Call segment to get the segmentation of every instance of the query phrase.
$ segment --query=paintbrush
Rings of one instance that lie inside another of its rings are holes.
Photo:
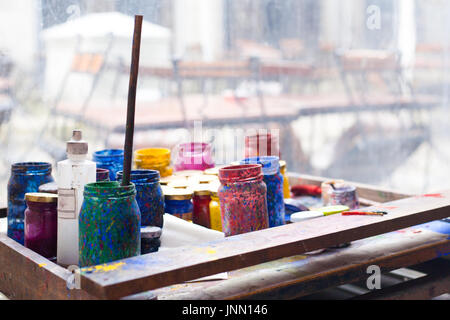
[[[379,216],[383,216],[387,214],[387,212],[383,211],[346,211],[341,214],[345,216],[358,215],[369,215],[374,216],[372,215]]]
[[[132,160],[133,138],[134,131],[135,111],[136,94],[139,63],[142,24],[143,15],[135,15],[135,21],[132,48],[131,67],[130,72],[128,96],[127,115],[124,150],[124,160],[123,167],[122,186],[127,186],[130,184],[131,164]]]

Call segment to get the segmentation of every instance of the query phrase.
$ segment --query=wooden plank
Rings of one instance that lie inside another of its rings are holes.
[[[371,292],[354,298],[353,300],[419,300],[430,299],[446,293],[450,293],[450,261],[440,259],[437,261],[432,261],[433,268],[433,272],[423,277],[411,280],[389,287]]]
[[[100,298],[117,298],[218,273],[242,268],[253,265],[344,243],[400,229],[434,220],[441,219],[450,215],[450,190],[439,194],[418,196],[390,202],[371,209],[390,211],[387,216],[349,216],[333,215],[316,219],[234,236],[200,245],[142,255],[90,268],[82,268],[81,273],[82,289]]]
[[[450,246],[449,233],[444,234],[439,232],[431,231],[423,225],[355,241],[349,247],[338,249],[330,249],[318,254],[293,256],[230,272],[227,280],[206,281],[182,283],[151,291],[151,293],[157,295],[159,300],[170,300],[191,299],[195,300],[210,299],[296,299],[329,288],[358,281],[364,281],[368,279],[367,266],[376,265],[380,267],[382,272],[387,272],[395,269],[407,267],[442,256],[450,253]]]
[[[67,284],[67,280],[71,273],[66,269],[52,262],[38,254],[21,245],[15,241],[7,237],[4,233],[0,233],[0,292],[11,299],[95,299],[95,297],[82,290],[76,289],[68,289]]]

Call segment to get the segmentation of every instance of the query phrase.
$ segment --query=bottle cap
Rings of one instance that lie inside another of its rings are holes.
[[[88,144],[86,141],[82,140],[82,134],[81,130],[75,129],[77,130],[73,130],[72,137],[67,143],[67,147],[66,150],[68,154],[79,155],[83,155],[87,154],[88,150]]]
[[[160,237],[162,233],[162,229],[156,226],[144,226],[146,227],[141,227],[141,238],[149,239],[154,238],[158,238]]]
[[[39,193],[26,193],[25,196],[25,200],[27,201],[45,203],[50,203],[57,202],[58,196],[58,195],[50,193],[43,193],[37,192]]]

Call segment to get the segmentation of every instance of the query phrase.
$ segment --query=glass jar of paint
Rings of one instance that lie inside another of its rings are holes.
[[[141,227],[141,254],[145,254],[158,251],[161,244],[160,237],[162,233],[162,229],[158,227],[154,226],[144,226],[146,227]]]
[[[262,156],[274,156],[281,157],[279,147],[279,140],[278,135],[273,135],[268,132],[264,133],[258,133],[245,136],[245,158],[251,157]]]
[[[345,184],[344,180],[336,179],[332,180],[327,180],[322,182],[321,185],[321,196],[323,204],[323,206],[327,206],[331,205],[330,197],[331,191],[332,193],[333,188],[339,188]]]
[[[219,171],[220,186],[218,192],[222,218],[222,227],[226,237],[244,233],[268,228],[269,222],[267,207],[267,190],[266,185],[263,180],[262,167],[260,164],[245,164],[222,167]]]
[[[289,181],[287,176],[286,167],[286,161],[282,160],[279,161],[280,167],[280,173],[282,174],[283,178],[283,190],[284,198],[286,199],[290,198],[290,188]]]
[[[139,207],[136,201],[136,192],[134,184],[126,186],[122,186],[116,181],[100,182],[86,184],[84,190],[84,198],[79,217],[79,263],[81,267],[95,265],[109,262],[129,257],[140,255],[141,235],[141,221]]]
[[[26,247],[49,259],[56,258],[57,248],[57,201],[58,197],[56,194],[46,193],[27,193],[25,197],[27,208],[25,211],[25,222],[24,243]]]
[[[210,229],[210,214],[209,205],[211,200],[209,187],[208,183],[204,185],[199,185],[194,188],[193,197],[193,219],[192,221],[196,224],[203,226]]]
[[[11,174],[8,182],[7,191],[7,197],[8,201],[7,206],[7,236],[24,245],[24,213],[26,208],[25,193],[39,192],[39,186],[54,181],[54,180],[51,174],[52,167],[50,163],[42,162],[23,162],[13,164],[11,168]]]
[[[188,170],[203,170],[214,167],[214,164],[212,158],[211,144],[207,143],[193,142],[188,143],[183,143],[178,145],[175,152],[176,156],[174,161],[174,165],[175,171]]]
[[[96,168],[96,182],[106,181],[110,181],[109,175],[109,171],[108,169],[100,168]]]
[[[135,150],[134,165],[136,169],[145,169],[158,170],[161,177],[166,177],[171,175],[174,169],[170,166],[171,158],[171,150],[164,148],[147,148],[143,149]]]
[[[286,224],[285,223],[285,211],[283,187],[283,177],[279,169],[279,158],[275,156],[262,156],[258,157],[253,157],[245,159],[240,162],[243,164],[248,164],[253,163],[262,165],[263,181],[265,182],[267,189],[267,204],[269,220],[269,227],[274,227]]]
[[[222,232],[222,220],[221,222],[222,216],[221,218],[220,204],[218,196],[218,188],[211,188],[210,193],[211,201],[209,202],[210,222],[210,228],[214,230]]]
[[[344,184],[339,186],[335,186],[335,188],[330,191],[330,205],[343,205],[348,207],[352,210],[359,208],[359,204],[358,197],[356,191],[356,187],[348,184]]]
[[[192,221],[193,217],[193,206],[192,199],[193,193],[191,189],[183,188],[177,188],[165,187],[163,191],[165,198],[165,212],[187,221]]]
[[[154,226],[161,227],[163,226],[164,204],[164,196],[159,182],[160,176],[159,172],[156,170],[150,170],[143,169],[139,170],[132,170],[130,174],[130,181],[135,185],[136,193],[136,200],[140,209],[141,215],[141,226]],[[123,173],[120,170],[117,174],[117,181],[121,182]]]
[[[116,181],[116,172],[123,170],[124,151],[119,149],[106,149],[104,150],[97,151],[93,153],[93,161],[96,162],[97,168],[109,169],[109,179],[112,181]]]

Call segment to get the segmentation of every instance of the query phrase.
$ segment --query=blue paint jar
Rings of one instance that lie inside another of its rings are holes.
[[[13,164],[11,168],[11,175],[8,183],[7,192],[8,203],[7,210],[7,219],[8,225],[7,232],[8,236],[23,245],[24,243],[24,213],[26,208],[25,193],[39,192],[39,186],[54,181],[53,177],[51,175],[52,168],[50,163],[42,162],[24,162]]]
[[[165,213],[168,213],[180,218],[188,221],[192,221],[193,207],[192,199],[193,193],[190,189],[180,188],[172,188],[168,187],[163,189],[163,191],[165,198]]]
[[[136,190],[136,200],[140,209],[141,215],[141,226],[154,226],[162,228],[163,224],[164,206],[164,196],[159,182],[160,178],[159,170],[141,169],[139,170],[132,170],[130,174],[130,181],[134,183]],[[116,175],[117,181],[121,182],[123,173],[124,172],[120,171]]]
[[[280,171],[279,161],[279,157],[275,156],[261,156],[257,157],[253,157],[247,158],[241,161],[241,164],[262,164],[263,179],[267,188],[267,204],[269,219],[269,227],[274,227],[286,224],[285,223],[285,211],[283,185],[283,176]]]
[[[96,151],[93,155],[93,161],[97,163],[97,168],[109,169],[109,177],[110,181],[115,181],[117,172],[123,170],[124,151],[119,149],[106,149],[104,150]]]

